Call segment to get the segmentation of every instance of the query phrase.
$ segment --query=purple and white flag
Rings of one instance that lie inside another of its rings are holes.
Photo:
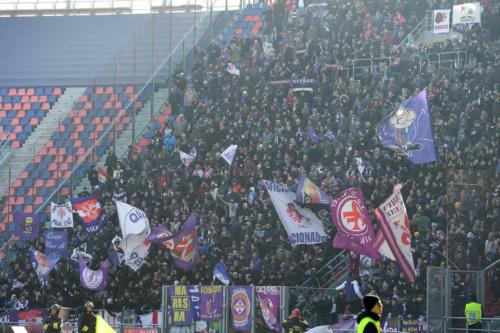
[[[51,202],[51,228],[73,228],[74,224],[73,223],[73,214],[71,200],[65,203],[60,205]]]
[[[232,326],[235,331],[250,331],[252,326],[252,322],[251,311],[253,307],[252,287],[248,286],[229,286],[229,294],[231,310],[232,318]]]
[[[296,201],[301,204],[322,204],[329,205],[331,201],[331,198],[302,173],[299,177],[299,181],[296,192],[297,197]]]
[[[280,303],[280,290],[278,286],[256,286],[255,288],[257,296],[260,306],[263,317],[269,329],[276,331],[276,332],[281,333],[281,328],[279,315]]]
[[[321,138],[317,135],[314,129],[315,128],[310,127],[307,132],[311,141],[315,144],[320,141]]]
[[[221,155],[224,160],[231,166],[233,162],[238,146],[233,144],[234,145],[230,145]]]
[[[146,239],[152,243],[160,243],[164,245],[167,249],[172,250],[174,247],[174,238],[172,234],[166,227],[160,226],[155,226],[151,227],[151,233]]]
[[[186,270],[194,270],[200,262],[197,237],[196,220],[196,214],[191,214],[175,237],[174,240],[174,248],[170,252],[171,256],[172,256],[177,267]]]
[[[84,260],[80,259],[79,263],[80,273],[80,283],[83,288],[94,291],[100,291],[105,289],[107,284],[109,261],[107,260],[102,264],[100,270],[92,270],[88,268]]]
[[[59,262],[60,257],[52,257],[48,256],[41,252],[37,251],[33,249],[30,249],[31,255],[31,262],[34,269],[42,286],[44,286],[50,273],[55,266]]]
[[[341,193],[340,195],[332,200],[331,205],[332,222],[337,229],[337,234],[333,241],[333,246],[337,248],[344,248],[349,249],[357,253],[376,259],[380,258],[378,251],[374,247],[373,243],[375,238],[372,224],[367,211],[364,198],[361,190],[356,188],[349,188]]]
[[[399,264],[403,272],[408,280],[413,283],[416,277],[416,273],[411,248],[411,232],[407,213],[403,198],[400,191],[402,187],[401,185],[396,185],[393,194],[380,205],[375,211],[376,216],[379,223],[386,242],[396,260]]]
[[[219,321],[222,317],[222,300],[223,296],[222,291],[222,286],[218,285],[213,285],[211,286],[201,286],[201,290],[200,295],[201,295],[200,304],[200,319],[204,321]]]
[[[18,213],[14,213],[14,235],[19,238],[25,240],[31,240],[35,239],[39,236],[40,224],[40,216],[37,214],[32,214],[22,213],[16,212]]]
[[[67,257],[68,241],[68,232],[65,230],[44,230],[45,255],[52,257]]]
[[[429,163],[437,160],[434,144],[434,138],[432,130],[432,124],[429,110],[426,89],[415,96],[407,100],[394,111],[381,121],[377,128],[377,134],[383,146],[403,154],[414,164],[418,164]]]

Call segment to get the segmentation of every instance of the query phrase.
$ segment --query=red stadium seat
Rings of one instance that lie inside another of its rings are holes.
[[[39,122],[38,118],[31,118],[29,122],[29,124],[33,126],[37,126]]]
[[[47,111],[50,110],[50,103],[44,102],[46,103],[43,103],[41,108],[43,111]]]
[[[22,196],[18,197],[17,196],[15,204],[18,205],[23,205],[24,203],[24,197]]]
[[[44,186],[44,180],[42,179],[37,179],[34,184],[34,187],[37,188]]]
[[[104,116],[102,119],[102,124],[107,125],[105,124],[109,124],[111,122],[111,118],[108,116]]]
[[[102,124],[98,124],[95,129],[95,132],[99,133],[103,131],[104,129],[104,125]]]
[[[112,102],[110,101],[108,101],[104,104],[103,109],[108,110],[112,108]]]
[[[134,87],[132,85],[128,85],[130,86],[127,86],[125,90],[125,94],[133,94],[134,92]]]
[[[60,190],[59,194],[62,196],[66,196],[70,195],[70,188],[68,187],[62,187]]]
[[[7,113],[6,111],[2,109],[2,104],[0,104],[0,119],[1,119],[5,118]]]
[[[19,141],[15,140],[11,142],[11,148],[18,149],[16,148],[20,148],[21,145]]]
[[[84,107],[82,107],[86,110],[88,110],[92,109],[92,103],[90,102],[85,102]]]
[[[45,184],[46,187],[54,187],[56,184],[56,179],[50,178],[49,180],[48,178]]]
[[[31,205],[26,205],[23,210],[23,212],[29,214],[27,213],[32,213],[33,211],[33,206]]]
[[[52,172],[56,170],[57,168],[57,164],[54,162],[53,162],[49,164],[47,168],[47,170]]]
[[[49,148],[48,151],[48,155],[53,156],[57,155],[57,148]]]
[[[26,95],[29,96],[33,96],[35,94],[35,90],[32,88],[28,88],[26,92]]]
[[[117,109],[122,109],[122,102],[120,101],[116,101],[114,106],[116,110]]]
[[[51,139],[48,139],[45,145],[46,148],[50,148],[53,147],[54,143],[55,142]]]
[[[42,103],[47,102],[47,96],[43,95],[38,97],[38,102]]]
[[[38,96],[34,95],[30,96],[29,102],[31,103],[35,103],[38,102]]]
[[[36,163],[40,163],[42,158],[43,157],[39,154],[40,155],[35,156],[34,162]]]
[[[27,102],[25,103],[23,103],[22,108],[22,110],[30,110],[31,108],[31,103]],[[27,97],[26,95],[25,97]]]
[[[59,96],[63,93],[62,92],[61,88],[56,87],[55,89],[54,87],[53,94],[55,96]]]
[[[105,92],[103,93],[108,94],[113,94],[114,90],[113,87],[109,86],[105,88]]]
[[[21,99],[21,103],[24,103],[29,102],[30,98],[29,96],[25,95],[23,95]]]
[[[17,91],[16,88],[10,88],[8,92],[8,96],[15,96],[17,95]]]
[[[10,140],[14,140],[16,138],[17,134],[18,133],[11,132],[10,134],[9,132],[8,139]]]
[[[103,94],[104,90],[103,87],[96,87],[95,92],[96,96],[97,95]]]
[[[19,96],[22,96],[26,94],[26,89],[22,88],[19,88],[17,92],[18,97]]]
[[[23,170],[19,175],[19,178],[22,179],[26,179],[29,175],[28,171]]]
[[[84,103],[88,101],[88,95],[84,94],[80,96],[79,101],[80,102]]]
[[[75,148],[79,148],[82,147],[82,140],[78,139],[74,141],[73,145]]]
[[[22,106],[22,104],[20,103],[14,103],[13,106],[13,110],[17,111],[20,110],[21,110]]]
[[[20,125],[16,125],[14,129],[14,133],[21,133],[23,131],[23,127]]]
[[[61,163],[59,169],[59,170],[63,171],[67,171],[69,168],[69,164],[67,163]]]
[[[43,202],[43,197],[39,196],[37,196],[34,201],[34,205],[41,205]]]
[[[10,122],[11,125],[14,126],[18,125],[20,120],[20,119],[16,117],[17,118],[12,118]],[[22,131],[22,128],[21,129]]]
[[[12,104],[10,103],[4,103],[3,108],[5,111],[8,111],[12,109]]]

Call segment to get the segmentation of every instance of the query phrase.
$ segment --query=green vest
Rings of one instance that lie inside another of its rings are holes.
[[[474,302],[470,302],[466,304],[465,310],[465,314],[467,321],[467,325],[472,325],[477,323],[481,323],[482,313],[481,308],[481,304]]]
[[[357,333],[363,333],[365,328],[368,323],[372,323],[376,326],[377,330],[378,333],[382,333],[380,325],[380,322],[373,319],[369,317],[364,317],[360,322],[357,329]]]

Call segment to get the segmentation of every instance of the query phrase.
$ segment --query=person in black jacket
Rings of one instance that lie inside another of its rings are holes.
[[[93,312],[94,308],[94,306],[92,302],[89,301],[85,303],[84,308],[84,312],[80,317],[78,323],[78,333],[95,333],[96,331],[96,321],[97,319]]]
[[[282,327],[284,328],[286,333],[301,333],[305,332],[308,328],[309,326],[308,322],[304,319],[302,318],[301,313],[299,309],[293,309],[289,318],[282,323]]]
[[[50,308],[50,312],[48,317],[44,320],[43,325],[43,332],[46,333],[61,333],[62,324],[62,320],[59,316],[59,314],[60,306],[57,304],[53,304]]]
[[[358,326],[357,333],[381,333],[380,320],[382,313],[383,309],[383,305],[379,297],[375,295],[366,295],[363,299],[364,310],[358,315],[357,320]]]

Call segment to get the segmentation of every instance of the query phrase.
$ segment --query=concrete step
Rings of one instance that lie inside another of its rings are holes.
[[[9,164],[11,167],[11,181],[13,182],[25,168],[27,164],[33,161],[33,156],[37,154],[46,143],[58,125],[59,119],[63,120],[67,116],[73,105],[85,91],[85,88],[67,88],[57,101],[42,120],[33,133],[28,138],[22,147],[14,151],[8,163],[0,171],[0,193],[4,195],[9,186],[8,182]]]

